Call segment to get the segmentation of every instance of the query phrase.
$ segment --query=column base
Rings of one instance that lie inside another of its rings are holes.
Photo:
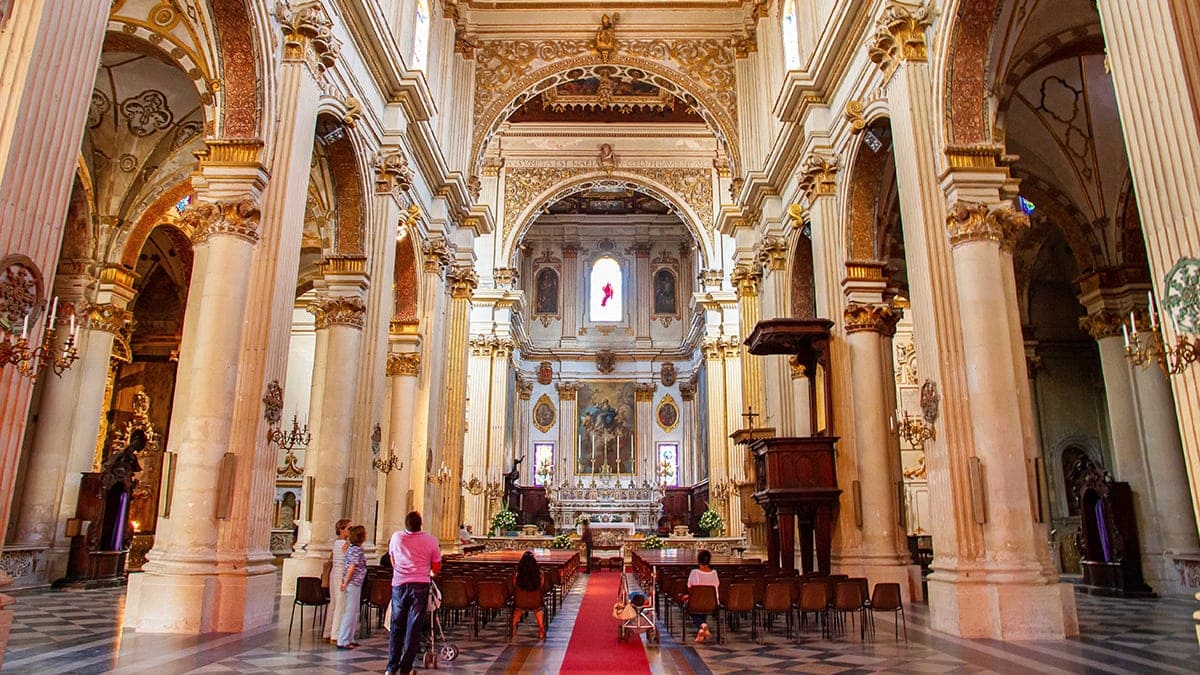
[[[303,576],[313,576],[318,578],[322,575],[325,559],[304,557],[293,557],[284,559],[282,569],[282,579],[280,589],[280,595],[291,597],[295,595],[296,579]]]
[[[1044,583],[967,580],[960,570],[956,580],[953,573],[936,572],[928,578],[928,595],[931,627],[935,630],[966,638],[987,638],[1001,640],[1061,640],[1079,633],[1073,586],[1055,582]]]
[[[249,571],[227,574],[214,572],[209,574],[162,574],[146,572],[129,575],[124,625],[143,633],[198,634],[212,632],[239,632],[272,623],[275,604],[275,583],[273,571],[269,566],[256,565]],[[143,597],[154,599],[142,604]]]
[[[1185,553],[1167,553],[1143,556],[1142,561],[1145,582],[1160,596],[1186,597],[1191,598],[1200,588],[1200,553],[1194,552]]]
[[[865,577],[868,581],[872,593],[876,583],[897,583],[900,587],[902,599],[906,604],[921,598],[923,594],[920,584],[920,567],[912,564],[902,564],[898,562],[874,562],[844,559],[833,566],[836,573],[847,574],[852,577]],[[914,568],[916,571],[917,587],[913,589]]]

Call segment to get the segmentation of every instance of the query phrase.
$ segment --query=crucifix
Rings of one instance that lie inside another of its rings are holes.
[[[751,405],[747,408],[748,412],[741,415],[742,417],[746,418],[746,429],[753,430],[754,426],[754,419],[760,416],[758,413],[754,413]]]

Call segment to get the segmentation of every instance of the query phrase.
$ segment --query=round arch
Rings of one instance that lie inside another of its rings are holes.
[[[714,257],[711,240],[699,225],[701,220],[684,199],[667,186],[639,175],[617,171],[608,173],[598,170],[587,174],[576,176],[558,183],[543,191],[532,199],[524,206],[516,220],[517,226],[506,234],[500,259],[507,260],[510,265],[515,265],[515,256],[518,245],[539,214],[549,205],[572,194],[596,187],[616,187],[632,190],[654,198],[671,207],[672,211],[681,219],[698,243],[702,258],[701,265],[705,268]]]
[[[732,175],[740,175],[740,163],[736,119],[730,111],[735,109],[736,102],[709,92],[706,87],[684,74],[651,60],[624,56],[611,56],[607,61],[595,55],[588,55],[557,62],[535,70],[521,78],[503,95],[497,97],[475,116],[475,129],[472,147],[475,168],[473,173],[478,173],[486,146],[510,115],[530,99],[553,87],[574,80],[603,75],[625,79],[636,79],[659,87],[675,96],[695,111],[708,125],[728,154]]]
[[[420,316],[420,294],[418,268],[421,258],[417,240],[412,229],[402,227],[400,236],[395,243],[395,259],[393,273],[393,303],[392,314],[393,318],[402,321],[418,321]]]
[[[334,255],[365,255],[368,237],[365,214],[368,213],[366,198],[368,193],[361,150],[350,128],[344,125],[339,117],[328,112],[320,112],[318,116],[316,135],[316,142],[322,144],[333,182],[337,221],[330,253]]]

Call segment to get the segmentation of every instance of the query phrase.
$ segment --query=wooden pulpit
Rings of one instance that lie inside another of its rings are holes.
[[[822,319],[775,319],[759,322],[746,342],[749,353],[757,355],[789,355],[806,370],[810,386],[810,412],[814,436],[758,438],[749,441],[755,467],[756,488],[752,498],[763,507],[768,519],[768,564],[788,570],[795,569],[794,553],[798,539],[803,572],[830,573],[832,533],[835,513],[841,493],[837,483],[835,445],[838,438],[829,434],[832,424],[832,393],[829,358],[829,331],[834,322]]]

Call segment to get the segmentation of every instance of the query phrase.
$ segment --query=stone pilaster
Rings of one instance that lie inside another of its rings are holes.
[[[587,303],[583,301],[580,291],[578,260],[579,249],[572,245],[563,246],[563,273],[561,278],[562,290],[562,305],[561,309],[563,333],[562,339],[564,343],[575,341],[578,334],[578,324],[581,312],[586,311]]]
[[[391,533],[403,527],[406,514],[413,508],[410,484],[412,475],[424,476],[424,447],[419,449],[414,446],[413,419],[418,378],[421,369],[420,352],[421,339],[418,335],[392,333],[390,337],[391,350],[388,356],[386,370],[391,386],[389,433],[387,446],[380,451],[381,462],[388,462],[394,455],[397,463],[385,474],[385,484],[383,517],[376,541],[386,541]]]
[[[685,463],[680,460],[677,471],[678,485],[694,485],[702,475],[701,456],[702,444],[699,440],[703,431],[698,424],[696,385],[690,382],[684,382],[679,385],[681,400],[681,431],[682,441],[678,455],[679,459],[688,458],[692,461]]]
[[[532,426],[532,383],[517,373],[515,387],[517,397],[516,406],[516,426],[514,430],[515,455],[529,457],[529,466],[524,468],[523,479],[529,484],[533,484],[533,476],[537,469],[533,464],[532,443],[530,437],[530,430]],[[555,460],[555,471],[559,470],[559,459],[562,455],[560,450]],[[551,476],[558,476],[556,472]]]
[[[650,346],[650,317],[653,300],[653,273],[650,263],[651,244],[646,242],[636,244],[631,248],[635,256],[635,263],[632,278],[636,280],[634,299],[635,344],[642,346]]]
[[[641,466],[633,466],[634,473],[642,473],[645,479],[653,483],[656,479],[656,473],[658,464],[653,439],[653,433],[656,426],[654,420],[654,399],[657,386],[654,382],[642,383],[638,382],[635,386],[635,415],[638,434],[635,447],[639,448],[641,453]]]
[[[426,530],[435,534],[443,542],[451,542],[457,539],[458,527],[461,521],[460,497],[463,481],[463,463],[464,457],[468,340],[469,319],[472,295],[478,284],[477,275],[471,267],[459,265],[453,268],[448,274],[450,297],[446,315],[446,362],[444,403],[443,412],[442,461],[450,472],[449,482],[441,486],[441,508],[438,514],[427,514],[427,521],[432,524]]]
[[[578,419],[578,393],[579,383],[561,381],[555,385],[559,395],[558,425],[558,451],[561,458],[560,463],[566,461],[566,469],[559,477],[564,480],[578,472],[576,464],[578,455],[576,425]]]
[[[434,470],[434,448],[441,445],[446,365],[447,361],[445,316],[449,295],[445,274],[453,258],[440,234],[422,243],[423,274],[421,280],[421,325],[428,327],[422,343],[421,359],[422,367],[418,377],[417,404],[414,426],[414,463],[426,471],[414,471],[410,478],[414,508],[426,513],[436,508],[428,477]]]
[[[469,338],[468,381],[472,389],[467,393],[468,421],[464,446],[463,471],[463,523],[471,524],[476,532],[488,531],[484,523],[487,507],[486,498],[482,493],[483,486],[492,478],[489,471],[489,444],[490,414],[494,392],[491,390],[493,361],[496,343],[495,336],[487,335],[476,335]],[[472,495],[472,486],[478,491]],[[473,478],[475,483],[468,485]]]
[[[779,237],[768,236],[761,241],[756,251],[757,262],[762,266],[761,299],[761,319],[786,318],[792,315],[789,301],[791,281],[788,271],[788,249],[786,241]],[[786,354],[754,358],[762,362],[763,379],[764,419],[763,426],[774,427],[779,436],[790,436],[796,434],[796,412],[795,401],[791,393],[790,369]],[[746,331],[752,331],[754,326],[747,326]]]

